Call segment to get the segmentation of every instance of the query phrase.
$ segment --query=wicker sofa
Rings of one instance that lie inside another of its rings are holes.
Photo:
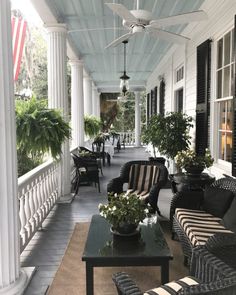
[[[205,294],[212,295],[236,295],[236,234],[217,234],[214,236],[210,237],[204,246],[198,246],[194,248],[191,262],[190,277],[186,277],[174,282],[171,282],[151,290],[146,291],[143,293],[138,286],[129,276],[129,275],[123,272],[117,273],[113,275],[113,280],[116,286],[119,295],[159,295],[166,294],[174,295],[172,294],[185,295],[196,294],[201,295]]]
[[[176,193],[173,197],[170,210],[170,218],[172,234],[173,239],[177,233],[177,235],[182,247],[184,255],[184,263],[189,264],[193,249],[197,246],[204,245],[211,236],[217,233],[225,233],[236,232],[236,180],[229,178],[223,178],[216,181],[203,192],[199,191],[185,191]]]

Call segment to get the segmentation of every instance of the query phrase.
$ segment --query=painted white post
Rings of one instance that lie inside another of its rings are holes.
[[[94,85],[92,88],[92,115],[96,116],[96,117],[98,116],[97,111],[97,99],[98,101],[97,89]]]
[[[84,144],[84,109],[83,86],[83,65],[82,61],[77,59],[72,59],[74,60],[70,60],[71,72],[71,111],[72,133],[72,148],[75,148],[79,146],[83,146]]]
[[[140,102],[140,92],[135,92],[135,145],[136,147],[140,147],[141,142],[140,138],[141,134],[141,119]]]
[[[27,273],[22,269],[20,269],[20,263],[19,208],[17,193],[18,188],[17,181],[16,136],[15,111],[14,96],[12,46],[11,21],[10,0],[2,0],[0,3],[0,90],[0,152],[1,166],[0,189],[0,276],[0,294],[6,294],[10,295],[17,294],[22,294],[27,284]]]
[[[87,75],[84,75],[83,80],[84,98],[84,111],[85,115],[92,115],[92,82],[91,78]]]
[[[49,107],[61,110],[63,115],[64,119],[69,120],[68,115],[68,105],[67,82],[67,65],[66,42],[66,38],[67,32],[65,24],[54,24],[48,25],[47,23],[46,27],[48,32],[48,101]],[[59,191],[60,201],[71,201],[71,197],[70,190],[71,187],[70,178],[71,169],[70,164],[70,155],[69,140],[66,140],[62,146],[62,152],[60,164],[59,169]]]

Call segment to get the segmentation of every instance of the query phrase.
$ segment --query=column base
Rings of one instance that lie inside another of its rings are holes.
[[[34,267],[25,267],[20,269],[20,275],[17,281],[10,285],[1,289],[0,290],[0,294],[17,295],[23,295],[32,278],[32,277],[35,272],[36,268]]]
[[[68,203],[68,204],[73,202],[73,201],[75,197],[75,195],[73,194],[66,194],[68,195],[61,196],[57,201],[57,203]]]

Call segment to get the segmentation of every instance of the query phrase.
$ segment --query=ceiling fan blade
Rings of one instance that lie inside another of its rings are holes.
[[[73,29],[68,31],[68,33],[80,32],[93,31],[97,31],[102,30],[100,31],[107,30],[128,30],[124,27],[116,27],[104,28],[100,27],[102,28],[91,28],[77,29]]]
[[[106,49],[110,47],[114,47],[118,45],[124,41],[128,39],[133,35],[135,34],[131,32],[130,32],[126,34],[125,34],[118,38],[113,41],[104,48]]]
[[[148,31],[150,35],[156,38],[164,39],[165,40],[175,43],[181,44],[185,44],[190,39],[184,36],[173,33],[163,30],[155,28],[156,29],[152,28],[152,30]]]
[[[204,11],[198,10],[200,11],[195,11],[187,13],[176,15],[170,16],[168,17],[155,20],[153,20],[150,22],[150,26],[152,27],[169,26],[173,25],[186,23],[190,22],[206,20],[208,18],[206,13]]]
[[[132,23],[136,23],[137,21],[137,20],[133,14],[124,6],[122,4],[110,3],[105,3],[112,11],[118,15],[123,19],[128,22]]]

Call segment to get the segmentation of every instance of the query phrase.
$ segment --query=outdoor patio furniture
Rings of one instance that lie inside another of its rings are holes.
[[[95,183],[95,186],[98,185],[98,190],[100,193],[99,169],[98,166],[96,159],[88,159],[77,156],[79,155],[72,154],[73,162],[74,160],[74,165],[76,170],[75,175],[72,181],[72,185],[74,185],[76,195],[78,192],[79,186],[83,184],[86,184]]]
[[[166,184],[168,177],[168,172],[166,167],[162,164],[157,162],[153,162],[142,160],[138,160],[136,161],[130,161],[124,164],[121,168],[120,172],[120,176],[111,180],[107,186],[107,191],[110,193],[118,193],[118,194],[123,192],[123,186],[126,182],[128,184],[128,188],[127,192],[131,193],[135,193],[141,198],[151,205],[153,212],[157,211],[160,216],[161,214],[157,204],[158,202],[158,197],[160,189]]]
[[[176,193],[171,201],[170,214],[171,229],[173,239],[176,233],[181,244],[184,255],[184,260],[185,264],[188,264],[194,248],[199,245],[204,245],[211,236],[219,232],[236,232],[236,218],[235,214],[236,210],[236,180],[229,178],[222,178],[216,181],[203,192],[185,191]]]
[[[99,215],[93,215],[90,226],[82,257],[82,261],[86,261],[86,295],[93,295],[93,271],[94,267],[131,266],[160,266],[161,270],[161,280],[163,284],[169,281],[169,261],[173,259],[173,257],[166,241],[160,225],[158,222],[148,223],[140,223],[140,231],[136,236],[122,237],[114,235],[111,231],[111,226],[106,219]]]
[[[196,294],[201,295],[205,294],[212,295],[236,295],[236,235],[232,234],[220,234],[210,238],[205,246],[199,246],[194,249],[191,262],[190,277],[186,277],[173,282],[171,282],[151,290],[149,290],[143,293],[135,282],[131,279],[129,275],[123,272],[120,272],[113,275],[113,280],[116,286],[119,295],[156,295],[168,294],[173,295],[175,294],[184,295]]]

